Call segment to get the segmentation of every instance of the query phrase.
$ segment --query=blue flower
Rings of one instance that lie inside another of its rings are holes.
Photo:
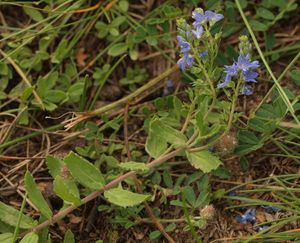
[[[251,63],[250,59],[250,55],[248,54],[249,55],[244,56],[246,55],[239,55],[237,63],[236,63],[239,70],[246,71],[258,68],[259,66],[259,62],[257,61],[252,61]]]
[[[205,52],[202,52],[199,54],[200,58],[204,58],[208,56],[208,51],[203,51]]]
[[[255,80],[258,76],[258,73],[253,71],[247,70],[248,71],[244,71],[243,74],[245,82],[258,82]]]
[[[190,47],[191,47],[190,43],[185,40],[184,39],[182,36],[177,36],[177,38],[179,45],[181,49],[180,51],[181,53],[186,54],[190,51]]]
[[[173,88],[174,86],[174,84],[173,80],[167,80],[166,83],[167,88]]]
[[[243,84],[242,89],[241,87],[241,92],[243,95],[247,95],[247,96],[252,94],[253,93],[253,89],[252,86],[251,86],[247,84]]]
[[[203,9],[197,9],[193,11],[192,14],[192,18],[196,19],[195,20],[193,24],[194,26],[195,27],[202,24],[203,23],[207,20],[207,16],[206,18],[205,14],[199,12]]]
[[[202,36],[204,32],[204,29],[202,25],[200,25],[196,27],[195,26],[195,30],[192,30],[193,35],[198,39],[200,39]]]
[[[182,71],[185,71],[186,67],[191,67],[193,65],[194,59],[192,56],[193,55],[188,54],[184,54],[186,55],[182,55],[184,56],[180,58],[177,62],[178,65]]]
[[[269,228],[270,227],[266,225],[262,225],[264,226],[260,226],[258,229],[258,233],[259,232],[263,230],[265,230]]]
[[[236,219],[238,223],[243,224],[251,223],[256,221],[256,213],[255,209],[249,209],[242,215],[238,215]]]
[[[232,191],[228,193],[228,196],[234,197],[232,196],[237,196],[237,195],[236,191]]]
[[[216,22],[224,18],[225,17],[221,14],[218,14],[212,11],[208,10],[206,12],[205,10],[205,15],[207,20],[210,21],[214,21]]]
[[[213,11],[209,10],[208,10],[204,12],[203,11],[202,9],[197,9],[192,12],[192,16],[195,20],[193,24],[194,26],[195,27],[196,27],[203,24],[203,23],[207,21],[211,21],[216,22],[224,18],[225,17],[221,14],[218,14]]]
[[[237,75],[241,72],[244,83],[241,88],[241,93],[245,95],[251,95],[252,93],[253,88],[249,85],[246,83],[252,82],[257,83],[256,78],[258,77],[258,73],[252,70],[259,68],[259,62],[257,61],[251,61],[250,59],[250,55],[246,55],[240,54],[237,61],[236,61],[230,66],[225,66],[225,71],[224,69],[225,76],[224,81],[218,84],[217,87],[219,88],[223,88],[227,87],[232,78]]]
[[[267,213],[276,213],[280,211],[281,211],[281,209],[276,207],[270,206],[262,206],[262,208],[264,208]]]
[[[226,74],[225,77],[224,82],[220,83],[219,83],[217,87],[219,88],[223,88],[227,87],[233,76],[235,76],[238,72],[238,68],[236,63],[231,64],[233,65],[227,66],[225,64],[225,69],[224,73]]]

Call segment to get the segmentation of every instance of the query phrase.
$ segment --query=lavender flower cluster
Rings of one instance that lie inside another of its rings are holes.
[[[192,29],[188,24],[184,24],[184,29],[179,27],[179,34],[177,38],[180,48],[181,57],[177,63],[181,70],[184,71],[188,68],[192,67],[194,60],[193,54],[191,53],[192,45],[193,40],[200,40],[203,35],[205,31],[204,25],[208,22],[212,24],[220,20],[224,17],[222,14],[218,14],[214,12],[209,10],[204,12],[201,8],[197,8],[192,12],[192,16],[194,20]],[[200,57],[203,58],[207,56],[209,52],[205,51],[199,54]]]
[[[229,83],[232,79],[233,77],[237,77],[240,73],[242,75],[241,79],[242,78],[244,82],[241,89],[241,93],[245,95],[249,95],[252,94],[252,87],[247,83],[257,83],[256,78],[258,77],[258,73],[253,70],[257,69],[259,66],[259,62],[257,61],[251,61],[250,58],[250,54],[244,55],[245,54],[240,54],[238,58],[238,61],[229,66],[225,66],[225,77],[224,82],[218,84],[217,88],[223,88],[227,87]]]
[[[203,36],[214,23],[224,18],[224,16],[213,11],[208,10],[204,12],[201,8],[197,8],[192,13],[192,17],[194,21],[191,26],[184,22],[178,23],[179,30],[179,34],[177,37],[180,49],[180,58],[177,63],[181,70],[184,71],[188,68],[192,67],[194,63],[194,59],[198,57],[196,55],[203,59],[209,55],[209,51],[202,51],[197,49],[197,45],[199,45],[199,40],[203,40]],[[256,70],[259,66],[259,61],[251,61],[251,45],[246,36],[240,36],[240,54],[237,61],[236,61],[231,65],[225,67],[223,78],[221,82],[217,86],[217,88],[224,88],[228,87],[231,81],[235,80],[242,81],[241,85],[239,86],[241,94],[246,95],[252,94],[253,87],[252,89],[251,83],[257,83],[256,78],[259,76]]]

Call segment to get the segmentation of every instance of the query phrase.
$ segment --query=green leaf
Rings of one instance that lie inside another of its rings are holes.
[[[256,20],[250,20],[249,22],[251,26],[253,29],[253,30],[258,31],[264,31],[268,30],[268,26],[264,23],[260,22]]]
[[[52,212],[49,206],[44,198],[42,194],[37,188],[37,186],[32,175],[28,170],[25,175],[25,187],[28,194],[28,196],[32,203],[40,210],[41,214],[45,216],[47,219],[51,218],[52,214]]]
[[[126,17],[124,16],[120,16],[114,19],[113,20],[110,24],[110,26],[117,28],[123,23],[126,21]]]
[[[122,207],[128,207],[138,205],[142,203],[143,201],[147,200],[150,196],[151,195],[140,194],[125,190],[121,188],[114,188],[104,192],[104,196],[109,202]]]
[[[39,239],[38,235],[34,232],[29,232],[31,233],[26,234],[24,238],[19,242],[21,243],[38,243]]]
[[[104,186],[105,182],[103,176],[97,167],[96,167],[88,161],[73,152],[69,152],[71,153],[63,159],[69,169],[73,177],[81,184],[93,190],[97,190]]]
[[[72,203],[78,206],[81,204],[81,200],[80,200],[78,188],[73,180],[64,178],[58,175],[55,179],[53,183],[53,189],[56,194],[65,201],[69,203]]]
[[[128,1],[126,0],[122,0],[119,2],[119,6],[121,10],[121,11],[126,12],[128,11],[129,5]]]
[[[168,148],[167,141],[163,139],[156,135],[155,131],[154,131],[150,129],[149,135],[148,136],[146,142],[145,148],[148,154],[152,157],[156,159],[162,155],[167,149]]]
[[[64,240],[63,243],[75,243],[75,240],[74,235],[71,230],[68,229],[65,234],[64,236]]]
[[[115,44],[109,48],[108,53],[108,55],[113,56],[117,56],[121,55],[127,51],[128,47],[126,44],[127,43],[119,43]]]
[[[34,21],[39,22],[43,20],[43,17],[41,13],[36,9],[32,8],[32,6],[30,5],[28,5],[23,8],[25,13],[33,19]]]
[[[0,234],[0,242],[3,243],[12,243],[12,241],[14,237],[12,233],[2,233],[4,234]]]
[[[66,98],[66,93],[60,90],[50,90],[46,92],[45,97],[48,101],[55,103],[59,103],[60,102]]]
[[[62,170],[64,166],[64,162],[59,159],[58,159],[53,156],[49,155],[46,159],[46,164],[48,168],[50,175],[54,178],[59,175],[60,175]]]
[[[269,10],[265,8],[259,7],[261,8],[258,8],[256,13],[257,13],[258,16],[265,19],[272,20],[275,18],[275,15]]]
[[[156,231],[152,231],[149,235],[150,240],[154,240],[159,238],[161,236],[161,232],[158,230],[154,230]]]
[[[97,36],[100,38],[104,38],[108,33],[108,28],[107,24],[101,21],[98,21],[95,26],[95,27],[98,31]]]
[[[165,123],[160,120],[155,120],[151,122],[150,126],[150,130],[152,130],[155,134],[157,136],[163,139],[169,143],[175,146],[176,147],[184,146],[187,140],[184,134],[183,134],[179,131],[169,126]]]
[[[14,208],[7,205],[0,201],[0,220],[7,224],[11,226],[17,226],[17,224],[20,212]],[[22,215],[20,223],[19,228],[24,229],[29,229],[35,226],[36,225],[35,221],[31,218],[23,214]]]
[[[52,55],[51,62],[54,63],[58,64],[63,60],[66,55],[68,51],[68,47],[67,49],[68,44],[68,40],[66,39],[62,39],[58,45],[56,49]]]
[[[193,152],[186,151],[186,154],[189,161],[194,167],[201,170],[205,173],[207,173],[213,170],[218,168],[218,166],[222,163],[219,159],[219,158],[212,154],[207,150],[201,150],[203,151]]]
[[[291,77],[292,79],[295,83],[296,84],[300,86],[300,69],[296,70],[293,70],[291,73]]]
[[[138,162],[129,161],[131,162],[126,162],[119,164],[119,168],[120,167],[125,170],[136,171],[140,171],[144,172],[149,171],[149,167],[144,163]]]
[[[253,132],[247,131],[240,131],[238,135],[239,140],[239,144],[235,149],[235,154],[240,155],[245,155],[262,147],[264,143],[259,139],[257,137]]]
[[[79,82],[75,83],[69,87],[68,91],[68,95],[72,102],[77,102],[79,101],[81,96],[82,96],[84,88],[84,82]]]

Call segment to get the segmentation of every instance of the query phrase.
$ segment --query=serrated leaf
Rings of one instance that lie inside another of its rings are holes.
[[[145,148],[148,154],[152,157],[156,159],[159,157],[167,150],[168,146],[166,141],[158,136],[156,136],[155,132],[150,130],[146,142]]]
[[[201,170],[205,173],[207,173],[213,170],[218,168],[218,166],[222,164],[218,157],[217,157],[207,150],[201,150],[203,151],[193,152],[186,151],[186,154],[189,161],[194,167]]]
[[[150,130],[152,130],[155,135],[163,139],[176,147],[181,146],[185,144],[187,140],[184,134],[170,126],[169,126],[161,121],[162,120],[155,120],[151,122],[150,126]]]
[[[2,233],[4,234],[0,234],[0,242],[3,243],[12,243],[13,238],[13,234],[11,233]]]
[[[236,147],[234,152],[235,154],[240,156],[245,155],[249,153],[257,150],[263,146],[263,143],[261,143],[253,145],[249,144],[243,144],[239,145]]]
[[[7,224],[11,226],[17,226],[17,224],[20,212],[14,208],[5,204],[4,203],[0,201],[0,220]],[[35,226],[36,225],[35,221],[31,218],[23,214],[22,215],[20,223],[19,228],[24,229],[29,229]]]
[[[78,189],[74,181],[70,179],[65,179],[58,175],[55,179],[53,183],[53,189],[56,194],[65,201],[69,203],[72,203],[78,206],[82,203],[81,202]]]
[[[119,164],[119,168],[120,167],[125,170],[136,171],[140,171],[144,172],[149,171],[149,167],[144,163],[138,162],[129,161],[131,162],[126,162]]]
[[[238,134],[239,143],[244,144],[250,144],[255,145],[259,143],[260,141],[254,133],[249,131],[240,131]]]
[[[64,162],[65,162],[73,177],[81,184],[93,190],[95,190],[99,189],[104,186],[105,182],[103,176],[97,167],[96,167],[88,161],[73,152],[70,152],[70,154],[64,158]]]
[[[38,235],[34,232],[29,232],[31,233],[26,234],[24,238],[19,242],[21,243],[38,243],[39,239]]]
[[[272,120],[267,121],[259,119],[259,118],[254,117],[248,121],[248,127],[256,131],[263,133],[269,133],[276,129],[276,121]]]
[[[49,155],[46,159],[46,164],[48,168],[50,175],[54,178],[59,175],[60,175],[62,170],[64,166],[64,162],[59,159],[54,157],[54,156]]]
[[[150,196],[151,195],[140,194],[125,190],[121,188],[114,188],[104,192],[104,196],[109,202],[122,207],[128,207],[138,205],[142,203],[143,201],[147,200]]]
[[[128,47],[126,44],[127,43],[119,43],[115,44],[109,48],[108,53],[108,55],[113,56],[117,56],[121,55],[127,51]]]
[[[37,186],[32,175],[28,170],[25,175],[25,187],[28,194],[28,196],[32,203],[40,210],[41,214],[45,216],[47,219],[51,218],[52,214],[52,212],[49,206],[44,198],[42,194],[37,188]]]
[[[68,229],[65,234],[64,236],[64,240],[63,243],[75,243],[75,240],[74,235],[71,230]]]

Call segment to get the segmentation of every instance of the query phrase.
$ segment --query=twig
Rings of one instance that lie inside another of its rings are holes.
[[[129,105],[128,103],[125,107],[124,114],[124,143],[127,154],[128,160],[131,160],[131,156],[129,144],[128,133],[128,117]]]
[[[144,205],[146,210],[149,216],[153,223],[157,228],[165,237],[169,242],[174,243],[176,243],[175,242],[171,236],[165,231],[164,227],[157,219],[152,211],[152,210],[148,203],[145,200]],[[131,155],[129,146],[128,131],[128,116],[129,104],[126,104],[126,106],[124,110],[124,139],[125,147],[127,154],[128,159],[131,160]],[[141,188],[139,180],[138,180],[136,175],[134,175],[133,178],[136,188],[137,192],[141,194],[143,193],[142,189]]]
[[[169,242],[174,243],[175,243],[175,240],[165,231],[164,227],[160,221],[156,218],[151,208],[147,202],[145,200],[144,205],[146,210],[150,218],[153,223],[157,228],[165,237]],[[138,193],[143,193],[139,182],[135,174],[133,177]]]
[[[116,186],[121,182],[130,177],[134,176],[135,172],[134,171],[130,171],[120,176],[107,184],[98,190],[92,193],[81,200],[81,205],[85,204],[101,195],[103,192]],[[63,218],[77,208],[77,206],[73,205],[70,206],[62,210],[49,219],[40,224],[30,230],[36,232],[45,228],[57,222]],[[172,158],[176,156],[182,152],[184,148],[179,148],[157,159],[152,161],[152,162],[146,165],[150,168],[151,168],[155,167]],[[25,232],[20,235],[23,236],[27,234],[29,232]]]
[[[96,109],[95,110],[90,112],[74,113],[75,117],[70,119],[63,122],[65,125],[66,129],[69,129],[83,121],[90,118],[104,113],[120,105],[123,105],[127,103],[138,96],[142,93],[155,85],[163,79],[167,77],[172,73],[179,69],[177,65],[176,65],[171,68],[165,71],[165,72],[151,80],[147,83],[138,89],[127,96],[124,97],[112,103],[100,108]]]

